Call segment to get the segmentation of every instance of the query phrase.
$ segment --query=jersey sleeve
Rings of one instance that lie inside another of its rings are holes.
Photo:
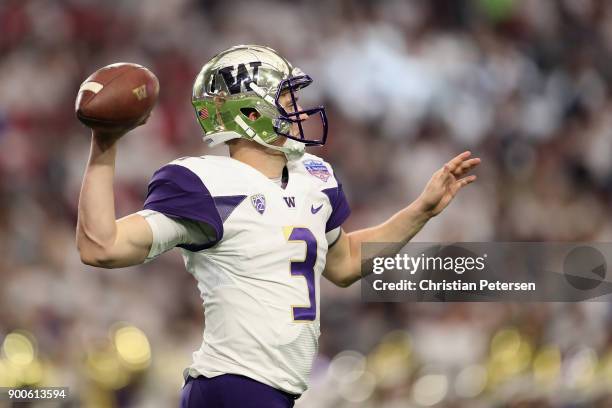
[[[341,227],[337,227],[337,228],[331,230],[324,235],[326,235],[326,239],[328,243],[328,248],[330,248],[334,246],[338,241],[342,232]]]
[[[336,187],[325,189],[323,191],[327,196],[330,202],[332,209],[332,211],[326,223],[326,233],[332,231],[341,226],[351,213],[350,207],[342,188],[342,184],[338,182]]]
[[[212,232],[212,239],[202,240],[198,242],[188,242],[178,243],[176,246],[193,251],[197,251],[211,247],[221,240],[223,233],[223,221],[212,196],[200,178],[186,167],[175,164],[168,164],[155,172],[149,184],[144,209],[155,211],[173,219],[190,221],[203,224]]]
[[[215,232],[208,225],[186,219],[171,218],[161,213],[151,210],[142,210],[137,212],[139,215],[143,216],[150,227],[152,232],[152,242],[150,250],[145,260],[145,263],[154,259],[158,256],[176,247],[188,247],[191,245],[202,245],[214,241],[215,237]]]

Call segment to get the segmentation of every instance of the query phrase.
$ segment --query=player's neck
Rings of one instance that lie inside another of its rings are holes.
[[[285,167],[287,160],[284,154],[278,152],[264,147],[265,146],[251,146],[253,143],[246,142],[249,144],[241,143],[230,144],[230,155],[233,159],[238,160],[254,168],[269,178],[277,178],[281,177],[284,166]]]

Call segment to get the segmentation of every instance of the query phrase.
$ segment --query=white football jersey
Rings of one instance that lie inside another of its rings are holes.
[[[293,394],[305,392],[314,357],[317,352],[320,329],[320,278],[325,266],[328,243],[325,233],[338,229],[350,213],[342,188],[334,176],[331,166],[315,155],[306,154],[299,160],[287,162],[288,181],[284,189],[252,167],[229,157],[211,156],[180,158],[156,171],[150,184],[145,209],[156,211],[172,218],[205,223],[207,233],[178,246],[182,248],[186,268],[197,280],[205,311],[205,325],[202,347],[194,353],[190,374],[211,377],[228,373],[243,375]]]

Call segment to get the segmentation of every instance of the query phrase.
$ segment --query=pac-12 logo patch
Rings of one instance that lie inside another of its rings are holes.
[[[322,161],[314,160],[305,160],[303,163],[307,171],[312,175],[326,182],[331,175],[327,167]]]
[[[251,197],[251,202],[253,206],[259,213],[263,215],[264,212],[266,207],[266,203],[265,196],[262,194],[256,194],[252,196]]]

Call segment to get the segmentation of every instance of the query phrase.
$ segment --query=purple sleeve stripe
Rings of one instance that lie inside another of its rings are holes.
[[[185,167],[178,165],[166,165],[155,173],[148,187],[148,192],[144,208],[160,212],[170,217],[188,219],[210,225],[215,230],[215,240],[205,244],[208,248],[217,243],[223,237],[223,221],[216,207],[215,202],[209,191],[199,177]]]
[[[237,206],[241,204],[246,197],[246,195],[239,195],[235,196],[224,196],[212,197],[218,213],[221,218],[222,222],[225,222]],[[199,244],[182,244],[176,246],[194,252],[196,252],[213,247],[220,240],[215,240],[210,242]]]
[[[213,198],[214,203],[221,218],[224,223],[237,206],[241,204],[246,197],[246,195],[236,195],[234,196],[218,196]]]
[[[338,187],[322,190],[328,197],[332,208],[332,212],[326,224],[326,232],[328,232],[342,225],[342,224],[348,217],[351,211],[341,184],[338,184]]]

